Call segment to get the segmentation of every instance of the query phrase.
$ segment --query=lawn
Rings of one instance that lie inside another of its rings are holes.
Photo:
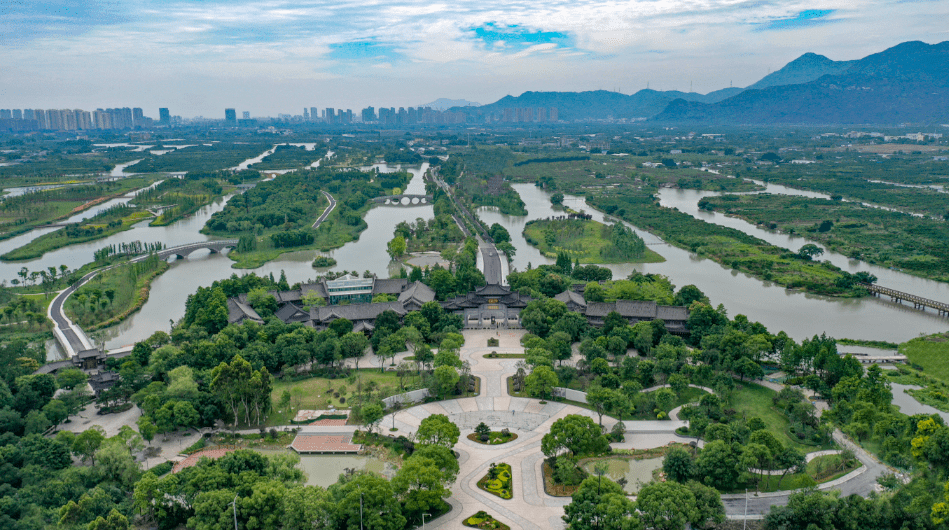
[[[914,339],[900,345],[899,352],[907,356],[911,364],[919,366],[925,374],[935,377],[944,382],[949,382],[949,363],[946,362],[949,357],[949,333],[942,333]]]
[[[824,455],[816,458],[808,463],[805,473],[787,474],[782,481],[780,475],[763,477],[759,484],[759,492],[766,492],[793,490],[807,487],[832,481],[843,476],[863,465],[856,459],[848,464],[843,462],[840,455]],[[780,481],[780,490],[778,487]]]
[[[489,434],[489,440],[486,442],[482,442],[478,433],[472,433],[466,436],[470,440],[483,445],[500,445],[517,439],[517,434],[511,433],[505,434],[499,431],[491,431]]]
[[[483,511],[479,511],[474,515],[465,519],[462,523],[466,526],[483,529],[500,530],[509,530],[510,527],[496,520],[490,515]]]
[[[556,257],[558,253],[566,253],[574,260],[578,259],[582,263],[602,264],[607,263],[653,263],[665,261],[663,257],[643,245],[641,254],[620,251],[611,240],[611,228],[605,224],[591,220],[570,219],[572,220],[543,220],[531,221],[526,225],[523,233],[527,242],[549,257]]]
[[[399,379],[396,372],[380,372],[377,368],[354,371],[349,377],[332,379],[325,377],[314,377],[293,381],[274,381],[272,394],[273,410],[267,420],[267,426],[288,425],[298,410],[327,410],[331,405],[337,409],[349,409],[352,398],[356,395],[358,386],[364,389],[368,387],[379,389],[389,388],[389,394],[399,393]],[[415,386],[409,386],[414,378],[410,376],[405,378],[406,386],[405,391],[413,390]],[[285,406],[281,404],[285,391],[290,395],[289,404]]]
[[[118,323],[140,308],[147,301],[151,282],[171,266],[167,263],[154,257],[139,262],[124,264],[98,274],[95,278],[83,286],[67,299],[65,306],[66,314],[75,322],[88,331],[110,326]]]
[[[738,414],[746,418],[758,417],[762,419],[766,426],[768,431],[772,432],[781,442],[796,447],[804,452],[809,452],[819,449],[814,446],[801,443],[797,440],[790,437],[789,430],[790,423],[784,414],[774,408],[772,398],[776,395],[775,391],[757,384],[747,382],[741,383],[736,382],[736,388],[732,395],[731,406]]]

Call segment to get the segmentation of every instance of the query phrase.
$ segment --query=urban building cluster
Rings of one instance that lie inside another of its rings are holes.
[[[0,130],[4,130],[17,132],[51,130],[56,131],[67,131],[146,128],[154,126],[152,118],[145,117],[142,108],[122,108],[98,109],[94,111],[87,111],[79,109],[0,109]]]

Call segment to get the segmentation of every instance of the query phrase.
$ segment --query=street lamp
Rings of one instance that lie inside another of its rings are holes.
[[[427,516],[431,517],[431,514],[423,513],[422,516],[422,530],[424,530],[425,526],[425,516]]]
[[[234,524],[235,530],[238,530],[238,526],[236,510],[236,502],[238,498],[238,495],[235,495],[234,501],[231,503],[233,506],[233,510]]]

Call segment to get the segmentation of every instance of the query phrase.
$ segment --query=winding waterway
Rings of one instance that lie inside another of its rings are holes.
[[[713,304],[723,304],[730,315],[744,314],[763,323],[774,333],[783,330],[798,340],[826,332],[830,336],[901,342],[925,333],[945,331],[949,326],[949,320],[934,313],[926,313],[879,298],[839,299],[787,290],[782,287],[721,266],[716,262],[665,243],[649,233],[632,226],[651,248],[667,259],[663,263],[607,265],[614,273],[614,278],[622,278],[634,271],[667,275],[677,287],[693,283],[709,296]],[[515,184],[514,188],[525,202],[528,216],[508,216],[489,208],[479,209],[479,215],[486,224],[497,222],[509,230],[517,251],[512,266],[520,270],[543,263],[554,263],[525,241],[522,232],[526,221],[564,214],[551,206],[548,193],[530,184]],[[848,271],[869,270],[880,277],[880,284],[946,300],[949,296],[947,285],[864,264],[847,264]],[[605,216],[588,205],[583,197],[565,196],[564,205],[592,214],[595,220],[603,222]],[[697,204],[702,192],[693,192],[692,197],[681,196],[675,205],[665,194],[661,199],[685,212],[697,211]],[[753,229],[753,225],[714,214],[728,222],[736,221],[746,226],[735,225],[739,230]],[[663,190],[676,195],[680,190]],[[783,236],[769,232],[770,237]],[[807,242],[799,240],[797,247]]]
[[[716,304],[723,303],[729,315],[744,314],[765,324],[773,333],[783,330],[798,340],[825,332],[832,336],[901,342],[922,333],[935,333],[949,328],[949,320],[932,313],[925,313],[881,299],[836,299],[792,291],[723,267],[714,262],[665,243],[653,235],[633,227],[651,247],[666,259],[664,263],[608,265],[618,279],[635,271],[668,275],[677,286],[696,284]],[[283,270],[291,283],[312,279],[326,270],[311,268],[317,250],[287,253],[255,270],[235,270],[227,256],[200,251],[176,263],[153,283],[150,297],[141,310],[118,326],[98,332],[109,350],[131,345],[159,330],[168,331],[170,322],[183,316],[186,297],[198,288],[234,274],[254,273],[279,275]],[[385,278],[393,272],[385,248],[398,222],[432,218],[432,206],[379,206],[373,207],[366,216],[368,227],[357,240],[327,254],[338,260],[334,270],[370,271]],[[73,267],[92,260],[92,251],[107,245],[136,240],[161,241],[170,246],[209,239],[199,232],[209,217],[224,206],[226,198],[169,227],[148,227],[146,221],[129,231],[95,242],[61,249],[30,263],[0,264],[0,277],[13,278],[21,266],[28,265],[30,269],[66,263]],[[486,207],[478,213],[487,224],[497,222],[509,230],[517,252],[511,267],[519,270],[551,261],[524,240],[522,233],[526,221],[563,214],[551,206],[548,193],[530,184],[514,184],[529,210],[527,216],[508,216]],[[696,205],[703,192],[664,189],[660,196],[663,203],[713,222],[730,225],[784,247],[796,248],[808,241],[762,230],[740,220],[698,210]],[[853,261],[841,256],[825,253],[827,258],[850,271],[867,270],[878,276],[882,285],[949,300],[949,290],[945,285]],[[424,194],[423,178],[427,166],[406,169],[414,175],[405,193]],[[604,216],[586,204],[582,197],[566,196],[564,204],[592,214],[595,220],[604,221]],[[378,164],[380,171],[399,170]]]

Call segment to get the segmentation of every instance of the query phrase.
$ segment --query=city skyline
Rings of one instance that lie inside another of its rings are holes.
[[[697,5],[667,1],[616,3],[598,1],[545,5],[487,2],[469,6],[390,0],[370,5],[303,1],[174,2],[88,3],[77,8],[62,0],[38,3],[11,3],[4,7],[5,24],[0,29],[0,48],[5,58],[5,74],[0,81],[0,108],[107,108],[133,103],[145,109],[170,108],[175,115],[219,117],[224,106],[266,117],[310,106],[360,109],[372,105],[415,107],[438,98],[459,98],[486,103],[530,90],[575,91],[606,89],[631,94],[642,88],[707,92],[731,86],[746,86],[808,51],[837,60],[856,59],[911,39],[934,43],[949,39],[943,20],[949,17],[949,4],[933,1],[891,3],[878,0],[768,3],[736,0],[711,0]]]

